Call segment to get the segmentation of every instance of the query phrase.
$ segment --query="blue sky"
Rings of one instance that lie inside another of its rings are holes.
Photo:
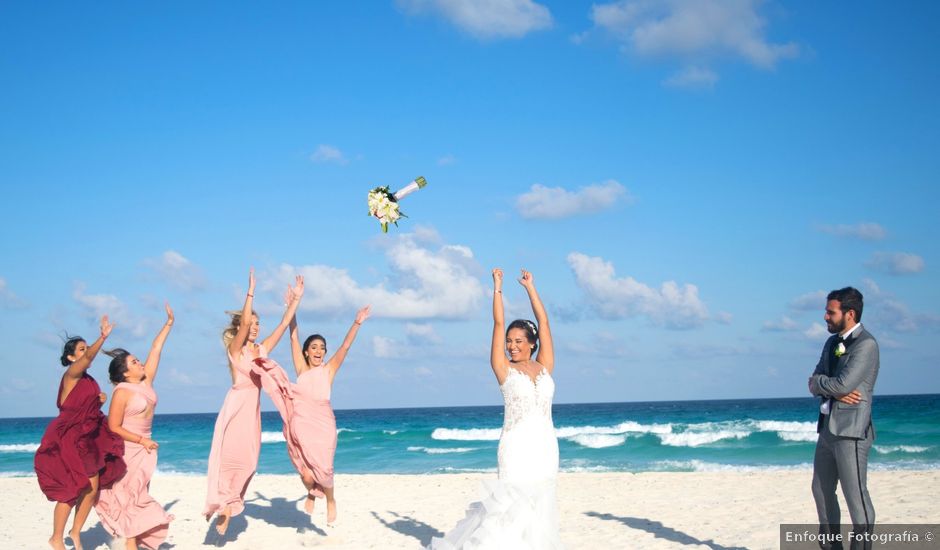
[[[0,10],[0,181],[5,201],[0,278],[1,416],[53,415],[62,332],[95,338],[99,314],[108,313],[118,325],[108,343],[145,356],[168,299],[178,313],[157,380],[161,412],[217,411],[230,380],[218,335],[226,322],[224,311],[240,307],[249,265],[258,273],[262,334],[277,322],[281,289],[295,272],[306,274],[308,291],[299,317],[303,333],[322,332],[335,348],[359,306],[371,302],[376,315],[367,322],[333,389],[336,408],[497,404],[501,398],[488,364],[492,267],[531,270],[550,311],[556,342],[557,403],[802,396],[825,337],[821,322],[825,291],[854,284],[867,296],[863,321],[882,343],[878,394],[938,392],[940,286],[936,285],[940,52],[932,27],[940,9],[930,2],[911,5],[736,1],[534,2],[530,0],[406,0],[361,3],[52,4],[4,3]],[[430,186],[401,202],[407,218],[385,236],[366,214],[366,192],[377,185],[402,186],[419,174]],[[505,294],[511,316],[529,316],[523,289],[509,280]],[[99,358],[90,371],[104,386],[107,361]],[[290,370],[285,340],[273,356]]]

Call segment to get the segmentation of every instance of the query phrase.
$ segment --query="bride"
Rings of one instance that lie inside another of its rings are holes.
[[[491,354],[491,365],[504,398],[504,422],[498,448],[498,480],[484,482],[483,499],[470,505],[465,517],[443,538],[432,539],[431,550],[510,549],[561,549],[555,490],[555,483],[559,460],[558,446],[551,415],[554,382],[551,375],[554,365],[553,345],[546,311],[535,289],[532,274],[524,270],[519,281],[527,292],[537,323],[527,320],[514,320],[504,333],[504,315],[502,297],[503,271],[497,268],[493,270],[494,287],[493,314],[494,321]]]

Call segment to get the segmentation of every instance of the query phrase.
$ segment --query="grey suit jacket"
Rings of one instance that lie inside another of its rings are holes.
[[[880,364],[878,344],[873,336],[863,326],[859,326],[845,342],[846,352],[840,357],[833,361],[832,348],[837,342],[837,334],[830,337],[824,346],[820,360],[810,380],[810,392],[824,400],[841,397],[857,389],[861,395],[861,402],[854,405],[843,403],[835,399],[831,403],[828,428],[832,435],[855,438],[865,438],[868,430],[872,425],[871,417],[873,390],[877,377]],[[827,424],[820,413],[820,421],[817,431]]]

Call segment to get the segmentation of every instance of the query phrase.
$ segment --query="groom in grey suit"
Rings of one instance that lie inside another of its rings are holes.
[[[841,485],[855,533],[871,533],[875,522],[875,514],[867,487],[867,466],[869,454],[875,435],[871,414],[873,390],[879,369],[879,349],[875,339],[861,324],[864,296],[851,286],[828,293],[825,315],[827,329],[832,335],[825,343],[818,365],[809,380],[810,393],[820,398],[820,412],[817,425],[818,437],[814,459],[812,490],[817,509],[821,534],[839,533],[840,511],[836,493],[837,483]],[[851,548],[869,548],[871,543],[853,539]],[[842,543],[819,543],[823,549],[840,549]]]

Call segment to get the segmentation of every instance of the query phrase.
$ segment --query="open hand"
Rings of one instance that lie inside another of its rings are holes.
[[[356,315],[355,322],[361,325],[363,321],[367,319],[370,315],[370,311],[371,305],[367,305],[359,310]]]
[[[112,323],[110,323],[107,315],[105,315],[101,318],[100,325],[100,333],[102,338],[107,338],[110,334],[114,326]]]
[[[251,267],[249,273],[248,294],[253,296],[254,293],[256,280],[255,279],[253,267]]]
[[[175,320],[173,311],[168,302],[165,303],[165,308],[167,316],[167,320],[166,325],[172,326]]]
[[[289,287],[293,300],[300,300],[303,295],[304,291],[304,279],[302,275],[297,275],[295,278],[295,284],[293,287]]]

